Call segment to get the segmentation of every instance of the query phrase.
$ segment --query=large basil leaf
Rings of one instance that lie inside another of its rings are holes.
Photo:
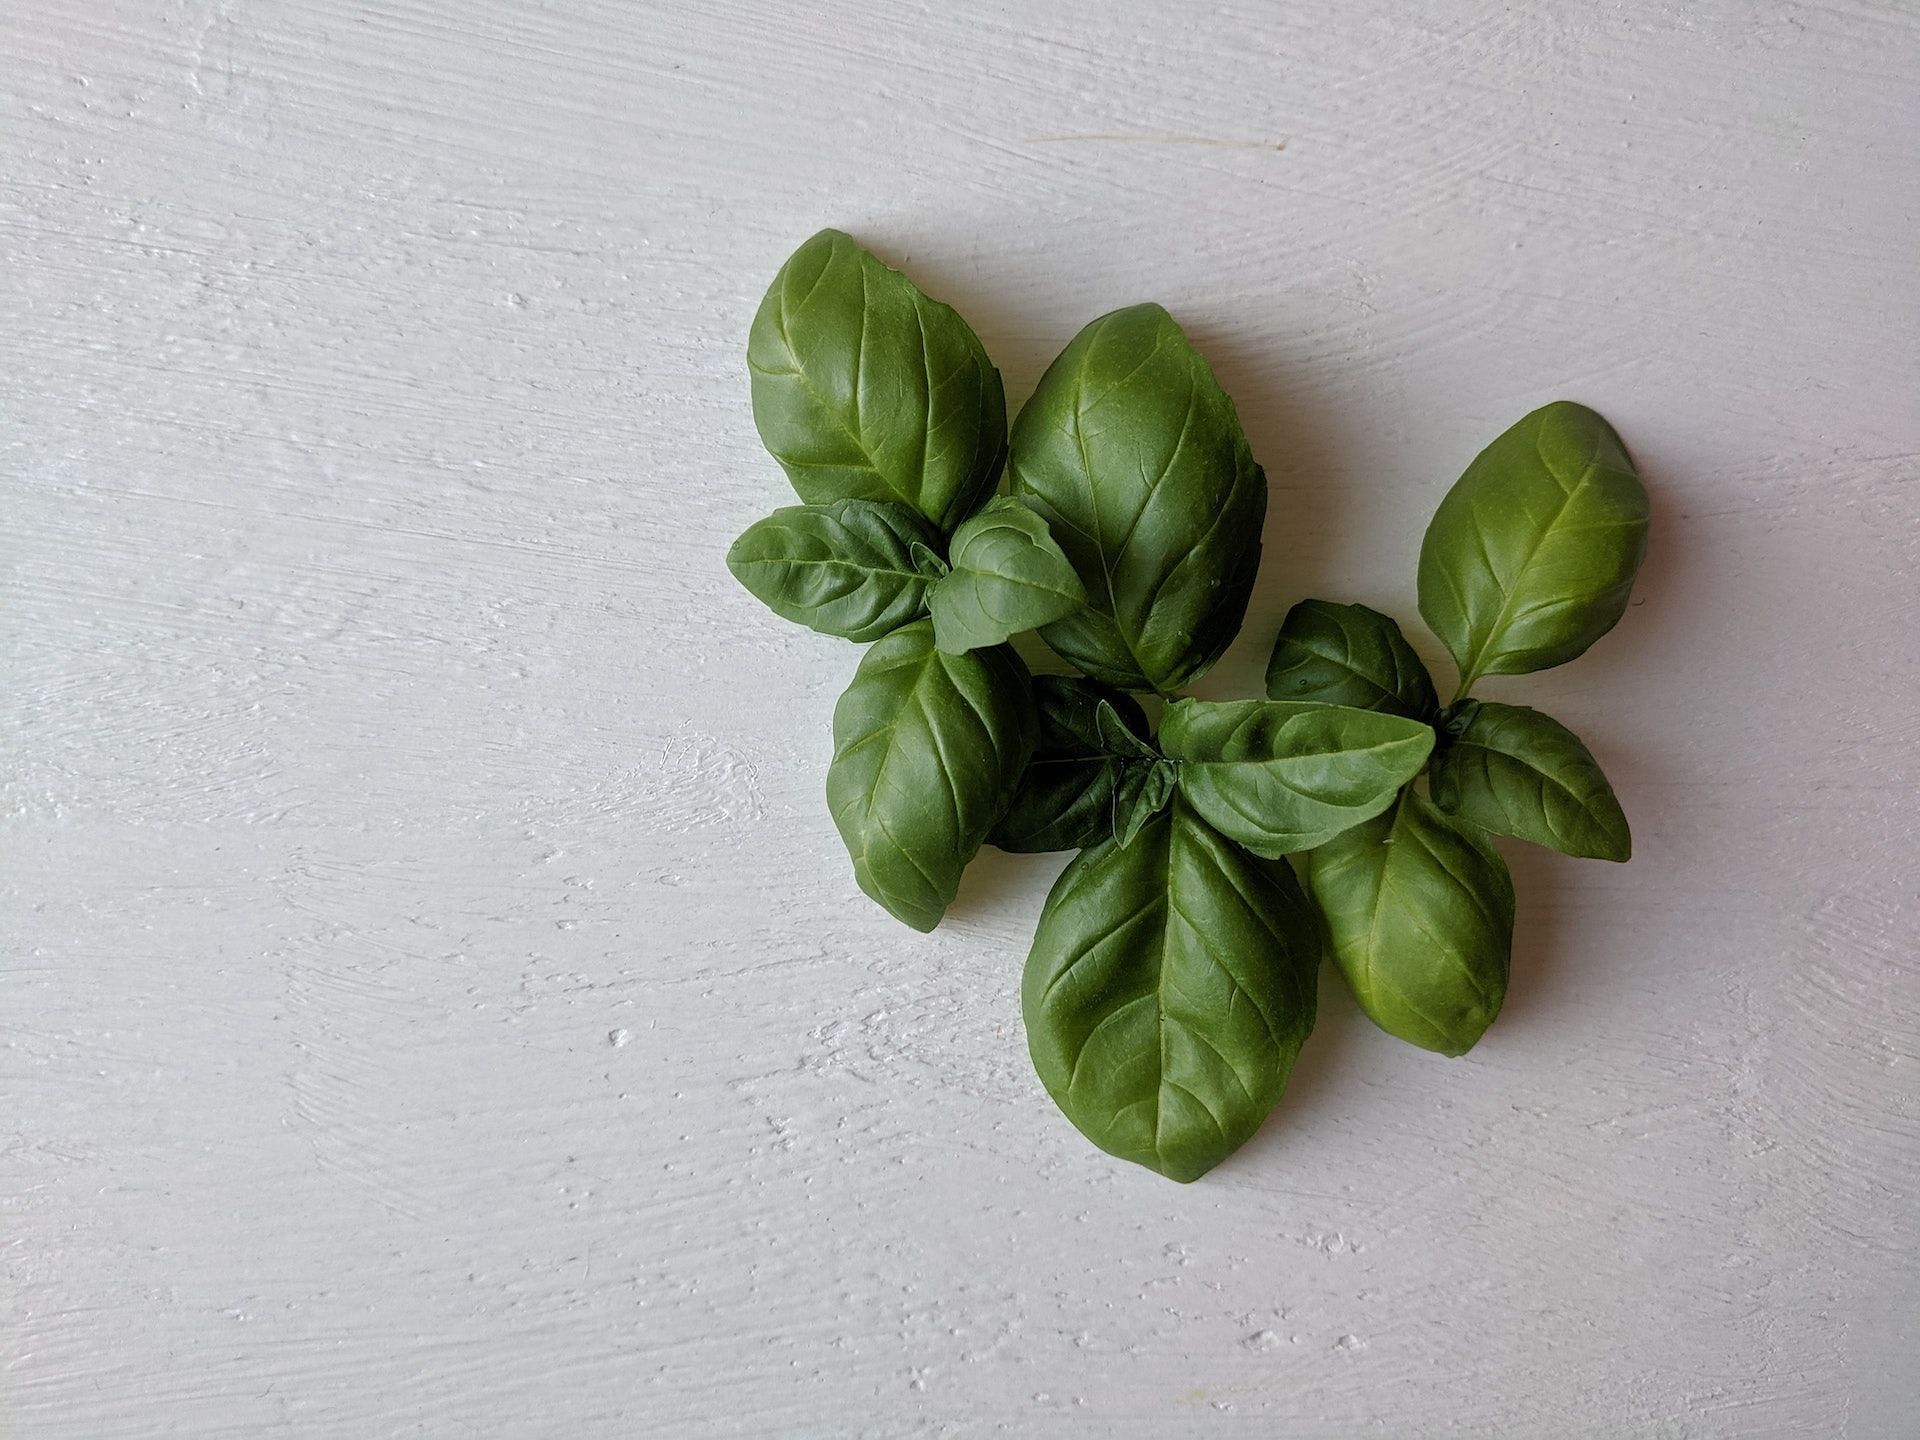
[[[1327,920],[1335,961],[1364,1011],[1387,1032],[1426,1049],[1457,1056],[1470,1049],[1498,1013],[1507,987],[1515,895],[1505,863],[1485,838],[1448,818],[1410,787],[1394,809],[1344,833],[1306,857],[1306,885]]]
[[[1024,503],[1001,496],[956,529],[949,556],[950,571],[932,589],[927,599],[940,649],[956,652],[1004,643],[1014,635],[1040,627],[1080,607],[1087,598],[1079,578],[1050,535],[1045,521]]]
[[[1649,520],[1649,499],[1615,432],[1597,413],[1575,403],[1557,402],[1530,413],[1481,452],[1442,500],[1423,540],[1418,573],[1419,610],[1460,666],[1462,695],[1481,675],[1525,673],[1562,663],[1579,655],[1619,621],[1645,552]]]
[[[1133,698],[1089,680],[1040,674],[1031,681],[1038,720],[1038,741],[1010,807],[988,835],[989,843],[1014,853],[1082,849],[1114,834],[1116,797],[1129,776],[1147,767],[1129,744],[1115,745],[1111,730],[1115,724],[1136,738],[1147,733],[1147,718]],[[1111,717],[1104,729],[1100,718],[1103,703]]]
[[[1531,708],[1469,700],[1449,709],[1444,739],[1433,758],[1429,783],[1434,803],[1446,812],[1482,828],[1537,843],[1572,856],[1624,862],[1631,856],[1630,828],[1611,787],[1587,747],[1562,724]]]
[[[1431,727],[1400,716],[1345,707],[1274,701],[1208,702],[1188,699],[1168,707],[1159,732],[1160,747],[1177,765],[1179,792],[1213,827],[1268,858],[1309,849],[1389,807],[1400,788],[1418,773],[1435,743]]]
[[[1278,1099],[1315,1016],[1317,971],[1323,948],[1322,928],[1286,865],[1249,857],[1176,798],[1171,808],[1149,820],[1130,847],[1108,839],[1082,853],[1064,871],[1047,898],[1023,978],[1022,1001],[1030,1051],[1043,1085],[1071,1121],[1097,1146],[1183,1182],[1201,1176],[1251,1136]]]
[[[748,351],[754,417],[761,436],[805,502],[825,503],[844,498],[901,501],[944,530],[950,530],[991,491],[1006,449],[1006,417],[1002,382],[975,333],[955,311],[925,294],[841,231],[824,230],[804,243],[784,264],[764,298],[751,328]]]
[[[835,753],[827,778],[829,808],[850,854],[860,888],[908,925],[925,932],[935,927],[957,890],[962,872],[1010,801],[1033,747],[1035,724],[1028,675],[1017,655],[1005,645],[953,656],[935,648],[931,622],[922,620],[884,637],[869,649],[833,714]]]
[[[1439,706],[1430,675],[1394,620],[1361,604],[1342,605],[1309,599],[1292,606],[1282,625],[1266,673],[1266,692],[1272,700],[1305,701],[1383,711],[1430,722]]]
[[[1014,424],[1009,459],[1010,487],[1044,516],[1087,590],[1088,604],[1040,632],[1050,647],[1095,678],[1126,689],[1173,691],[1204,671],[1226,648],[1240,624],[1257,569],[1266,499],[1265,477],[1253,458],[1230,399],[1166,310],[1146,303],[1111,313],[1088,324],[1051,365]]]
[[[846,499],[826,506],[788,506],[749,527],[734,543],[727,555],[727,566],[744,587],[781,616],[815,630],[864,643],[878,638],[924,614],[929,579],[914,558],[914,547],[938,544],[937,532],[915,512],[901,505]]]

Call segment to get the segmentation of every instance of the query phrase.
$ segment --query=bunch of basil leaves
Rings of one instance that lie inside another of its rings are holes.
[[[1177,693],[1212,665],[1239,629],[1258,568],[1267,489],[1229,397],[1164,308],[1140,304],[1093,320],[1049,367],[1008,435],[1000,377],[966,322],[842,234],[825,230],[788,259],[755,317],[749,350],[756,424],[804,501],[750,527],[727,556],[735,576],[778,614],[871,646],[835,711],[828,799],[863,890],[916,929],[936,925],[983,840],[1012,851],[1078,850],[1046,899],[1021,988],[1029,1048],[1043,1085],[1070,1120],[1098,1146],[1182,1182],[1199,1177],[1250,1137],[1278,1099],[1315,1018],[1318,966],[1329,947],[1370,1013],[1389,1029],[1450,1053],[1504,987],[1512,892],[1482,826],[1604,853],[1617,813],[1593,801],[1598,770],[1572,737],[1535,713],[1461,699],[1441,712],[1424,669],[1391,622],[1362,607],[1297,606],[1281,635],[1265,700],[1206,702]],[[1569,450],[1532,417],[1488,450],[1443,505],[1421,561],[1421,606],[1471,679],[1548,665],[1576,654],[1619,618],[1633,570],[1590,560],[1589,534],[1638,563],[1646,516],[1634,541],[1591,475],[1567,485]],[[1031,676],[1006,641],[1031,628],[1081,676]],[[1523,763],[1584,799],[1531,824]],[[1530,534],[1486,535],[1507,505],[1522,506]],[[1535,476],[1513,435],[1539,447]],[[1160,708],[1158,732],[1130,691]],[[1305,855],[1306,890],[1284,857]],[[1415,791],[1431,757],[1431,803]],[[989,500],[1004,464],[1010,494]],[[1445,882],[1410,880],[1424,862]]]
[[[1574,856],[1625,862],[1632,850],[1628,823],[1605,776],[1585,745],[1562,724],[1531,708],[1468,697],[1481,676],[1527,673],[1562,663],[1582,653],[1619,621],[1646,549],[1649,499],[1615,431],[1589,408],[1559,401],[1526,416],[1483,450],[1443,499],[1422,542],[1418,574],[1419,610],[1456,661],[1460,678],[1454,701],[1442,708],[1429,674],[1392,619],[1364,606],[1302,601],[1285,618],[1266,675],[1269,696],[1357,705],[1432,726],[1436,739],[1423,793],[1410,783],[1390,809],[1315,848],[1304,860],[1307,887],[1328,921],[1334,960],[1365,1012],[1386,1031],[1424,1048],[1459,1056],[1475,1044],[1499,1011],[1507,988],[1514,909],[1513,882],[1488,833],[1519,837]]]
[[[841,232],[825,230],[805,242],[779,271],[752,324],[748,353],[754,416],[760,435],[805,504],[778,510],[742,533],[726,559],[741,584],[778,614],[818,631],[871,645],[835,710],[827,799],[862,890],[898,918],[922,932],[935,927],[956,893],[962,872],[1009,804],[1035,744],[1036,719],[1027,669],[1007,642],[1011,635],[1062,617],[1085,599],[1080,582],[1038,515],[1015,499],[990,499],[1006,460],[1007,430],[1002,379],[967,322]]]

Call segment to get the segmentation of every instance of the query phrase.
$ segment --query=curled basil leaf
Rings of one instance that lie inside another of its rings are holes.
[[[1113,837],[1122,848],[1132,845],[1143,827],[1168,806],[1177,790],[1177,768],[1171,761],[1157,759],[1150,762],[1137,761],[1129,764],[1116,788],[1114,803]]]
[[[1131,697],[1089,680],[1040,674],[1031,680],[1038,721],[1037,742],[1009,809],[989,833],[988,842],[1013,853],[1082,849],[1114,834],[1117,794],[1125,778],[1143,768],[1131,743],[1117,746],[1113,726],[1136,740],[1148,730],[1146,715]],[[1159,758],[1150,746],[1145,746],[1148,761]]]
[[[953,309],[932,299],[841,231],[824,230],[807,241],[782,265],[750,328],[748,353],[754,417],[763,441],[805,502],[822,504],[846,498],[900,501],[948,532],[991,491],[1005,454],[1006,424],[1003,383],[974,332]]]
[[[1433,757],[1429,784],[1434,803],[1448,813],[1481,828],[1540,844],[1571,856],[1625,862],[1631,854],[1629,825],[1608,781],[1586,746],[1562,724],[1531,708],[1470,700],[1450,708],[1446,740]]]
[[[1418,573],[1419,610],[1449,649],[1461,672],[1461,695],[1482,675],[1525,673],[1566,662],[1583,652],[1619,621],[1645,552],[1650,514],[1648,496],[1615,432],[1597,413],[1571,402],[1556,402],[1529,414],[1482,451],[1441,501],[1423,540]]]
[[[1088,603],[1040,632],[1052,648],[1097,680],[1127,689],[1172,691],[1200,674],[1223,652],[1241,623],[1258,564],[1267,490],[1230,400],[1169,314],[1157,304],[1142,304],[1105,315],[1086,326],[1051,365],[1014,424],[1009,459],[1011,490],[1041,513],[1087,589]]]
[[[1335,962],[1363,1009],[1382,1029],[1415,1045],[1455,1057],[1471,1048],[1497,1015],[1507,988],[1515,896],[1506,863],[1482,836],[1452,820],[1410,788],[1394,809],[1351,829],[1311,853],[1305,861],[1306,886],[1326,918]]]
[[[1284,619],[1266,673],[1266,693],[1272,700],[1305,701],[1382,711],[1430,722],[1439,706],[1429,673],[1393,619],[1361,604],[1342,605],[1311,599],[1295,604]]]
[[[850,854],[859,887],[898,918],[921,932],[934,929],[957,890],[962,872],[1010,801],[1034,745],[1035,722],[1026,667],[1008,646],[952,655],[935,648],[931,622],[922,619],[881,639],[866,653],[833,715],[835,754],[826,780],[829,808]]]
[[[1053,540],[1043,519],[1019,500],[1001,496],[956,529],[949,554],[950,571],[931,590],[927,599],[940,649],[956,652],[1004,643],[1014,635],[1043,626],[1081,606],[1087,597],[1078,576]]]
[[[1109,839],[1085,851],[1067,867],[1047,898],[1023,978],[1022,1005],[1031,1056],[1047,1091],[1075,1126],[1100,1148],[1182,1182],[1198,1178],[1250,1138],[1278,1099],[1313,1023],[1323,930],[1287,866],[1250,858],[1176,798],[1171,807],[1148,821],[1130,847]]]
[[[878,638],[924,614],[929,581],[914,553],[939,537],[919,514],[900,505],[847,499],[825,506],[788,506],[749,527],[730,547],[726,564],[741,584],[777,614],[820,632],[864,643]]]
[[[1208,702],[1188,699],[1168,707],[1159,734],[1160,748],[1176,763],[1180,793],[1214,827],[1262,856],[1274,857],[1311,848],[1389,807],[1400,788],[1418,773],[1435,743],[1432,728],[1401,716],[1344,707],[1273,701]]]

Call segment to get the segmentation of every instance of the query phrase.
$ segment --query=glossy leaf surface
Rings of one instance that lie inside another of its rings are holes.
[[[1365,606],[1305,600],[1292,607],[1282,624],[1266,673],[1266,693],[1272,700],[1322,703],[1382,711],[1430,722],[1439,704],[1428,671],[1393,619]]]
[[[1529,414],[1482,451],[1441,501],[1423,540],[1417,587],[1421,614],[1457,660],[1463,693],[1482,675],[1525,673],[1566,662],[1582,653],[1619,621],[1645,552],[1650,512],[1647,494],[1613,428],[1595,412],[1570,402],[1556,402]]]
[[[1124,689],[1172,691],[1200,674],[1221,654],[1240,625],[1258,564],[1267,490],[1229,398],[1167,311],[1146,303],[1108,314],[1088,324],[1050,366],[1015,423],[1008,460],[1012,491],[1042,513],[1087,590],[1087,604],[1041,631],[1047,644],[1091,676]]]
[[[1076,1127],[1099,1147],[1181,1182],[1203,1175],[1253,1134],[1279,1097],[1314,1019],[1323,930],[1288,867],[1249,856],[1176,799],[1125,848],[1110,839],[1088,849],[1068,866],[1048,896],[1024,975],[1022,999],[1030,1052],[1045,1088]]]
[[[952,308],[932,299],[841,231],[824,230],[804,243],[780,269],[753,321],[748,350],[754,416],[759,433],[803,500],[817,505],[848,498],[903,502],[948,532],[991,492],[1006,450],[1006,416],[1002,382],[975,333]]]
[[[1419,771],[1434,744],[1433,730],[1420,722],[1382,712],[1294,702],[1183,700],[1167,708],[1159,734],[1160,747],[1177,765],[1180,794],[1215,827],[1260,855],[1274,857],[1311,848],[1389,807],[1400,789]]]
[[[849,500],[822,506],[788,506],[751,525],[728,551],[727,566],[743,586],[778,614],[817,631],[861,642],[873,641],[924,614],[929,581],[913,551],[939,541],[936,531],[916,512],[897,504]]]
[[[1527,840],[1573,856],[1624,862],[1631,856],[1630,826],[1604,774],[1585,745],[1562,724],[1531,708],[1468,700],[1449,709],[1448,738],[1433,757],[1430,778],[1431,797],[1440,809],[1483,829]]]
[[[851,856],[860,888],[905,923],[923,932],[935,927],[957,890],[962,872],[1010,801],[1033,748],[1036,725],[1026,667],[1007,646],[952,655],[935,648],[931,621],[921,620],[881,639],[866,653],[833,715],[835,754],[826,780],[830,811]]]
[[[1470,1050],[1498,1013],[1506,992],[1514,915],[1514,892],[1506,864],[1485,838],[1452,820],[1411,789],[1394,809],[1351,829],[1309,854],[1304,869],[1308,888],[1327,921],[1334,960],[1362,1008],[1380,1027],[1410,1043],[1451,1056]]]

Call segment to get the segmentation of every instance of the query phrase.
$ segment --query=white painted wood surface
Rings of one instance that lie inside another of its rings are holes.
[[[7,1247],[0,1430],[26,1437],[327,1435],[1909,1436],[1920,1432],[1916,1264],[1920,359],[1919,12],[1896,0],[968,5],[586,0],[82,0],[8,7],[0,85],[0,446],[5,502],[0,1190]],[[824,223],[849,228],[971,317],[1019,397],[1086,318],[1145,297],[1167,302],[1215,362],[1273,479],[1266,565],[1243,638],[1202,690],[1248,694],[1284,607],[1305,594],[1373,601],[1410,622],[1419,532],[1474,449],[1534,404],[1563,395],[1600,407],[1637,451],[1655,500],[1654,547],[1628,621],[1574,666],[1486,688],[1554,712],[1591,740],[1633,819],[1638,854],[1624,869],[1509,846],[1522,899],[1513,998],[1483,1046],[1449,1063],[1376,1034],[1331,977],[1297,1080],[1256,1141],[1188,1189],[1093,1152],[1045,1101],[1023,1052],[1016,975],[1056,858],[983,857],[942,929],[917,938],[857,895],[822,802],[830,709],[856,651],[775,620],[727,579],[725,543],[789,493],[752,432],[742,350],[755,301],[789,248]]]

